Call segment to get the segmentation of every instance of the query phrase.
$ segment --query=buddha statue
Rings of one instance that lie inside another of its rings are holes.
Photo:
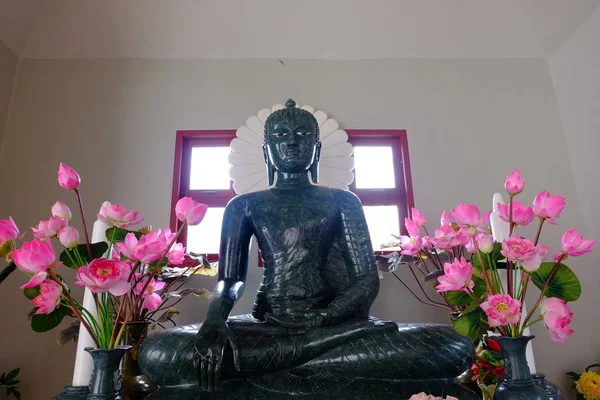
[[[455,378],[470,367],[474,354],[470,340],[457,334],[449,325],[399,324],[370,317],[369,310],[379,291],[379,280],[371,242],[361,203],[353,193],[344,190],[318,186],[318,167],[321,147],[318,123],[310,112],[297,108],[290,99],[284,108],[271,114],[265,122],[263,150],[270,189],[237,196],[230,201],[224,213],[221,237],[218,280],[203,323],[172,328],[153,334],[144,341],[139,352],[139,361],[145,375],[161,387],[151,399],[290,398],[348,399],[405,398],[422,391],[438,395],[459,395],[460,399],[476,399],[473,394],[455,382]],[[250,238],[255,235],[263,262],[263,276],[251,315],[230,316],[231,309],[244,292],[249,254]]]

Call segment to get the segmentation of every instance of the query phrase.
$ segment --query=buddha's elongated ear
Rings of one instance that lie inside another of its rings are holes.
[[[319,162],[321,154],[321,141],[317,142],[315,152],[315,156],[313,162],[310,167],[311,179],[314,184],[318,184],[319,182],[318,174]]]
[[[265,144],[262,145],[263,154],[265,162],[267,169],[267,175],[268,185],[271,186],[274,184],[275,172],[275,168],[269,157],[268,150]]]

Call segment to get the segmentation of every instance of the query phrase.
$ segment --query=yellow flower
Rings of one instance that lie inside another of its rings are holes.
[[[586,400],[600,400],[600,374],[593,372],[583,372],[576,383],[576,387],[579,393],[580,393],[584,396]]]

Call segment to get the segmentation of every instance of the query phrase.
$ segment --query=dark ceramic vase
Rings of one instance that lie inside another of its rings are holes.
[[[505,368],[505,376],[503,381],[497,386],[494,396],[494,400],[549,400],[545,390],[535,384],[530,372],[526,357],[526,347],[528,343],[535,336],[507,337],[493,337],[499,344],[502,350],[502,354]]]
[[[126,326],[123,344],[132,346],[130,350],[125,355],[123,360],[121,373],[123,380],[123,386],[121,390],[121,395],[123,400],[142,400],[158,389],[157,385],[150,381],[141,371],[137,358],[138,350],[141,343],[148,336],[148,331],[149,323],[145,321],[135,321],[127,324]]]
[[[87,400],[121,400],[120,392],[122,385],[122,379],[120,369],[120,364],[123,357],[129,350],[131,346],[126,345],[111,349],[100,349],[88,348],[84,349],[92,356],[94,367],[92,377],[90,383],[90,393],[87,397]]]

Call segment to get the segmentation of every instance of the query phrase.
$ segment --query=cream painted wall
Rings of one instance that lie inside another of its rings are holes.
[[[1,151],[5,128],[9,112],[10,102],[17,70],[18,58],[1,40],[0,43],[0,151]]]
[[[227,129],[236,128],[260,108],[292,98],[327,111],[346,128],[405,128],[408,133],[416,203],[435,224],[442,210],[465,201],[491,208],[491,194],[502,189],[504,178],[514,167],[520,167],[528,183],[524,196],[531,198],[540,187],[569,196],[569,206],[562,217],[561,228],[582,224],[571,168],[564,156],[565,143],[560,124],[552,83],[545,60],[442,60],[284,61],[284,66],[277,60],[200,61],[137,60],[26,60],[22,60],[0,171],[11,193],[0,198],[2,213],[13,215],[23,229],[48,216],[52,204],[56,199],[74,204],[72,196],[55,185],[56,165],[62,160],[76,168],[83,176],[83,193],[90,216],[104,199],[138,208],[155,227],[168,225],[175,131],[179,129]],[[20,363],[27,386],[24,398],[46,399],[70,381],[74,347],[57,348],[53,333],[35,334],[29,330],[26,316],[29,306],[17,288],[24,278],[14,274],[0,292],[0,309],[10,320],[10,328],[0,331],[0,350],[4,362]],[[575,336],[562,347],[552,344],[541,326],[535,327],[538,366],[554,381],[563,382],[563,373],[578,366],[600,342],[593,331],[598,284],[590,267],[583,262],[571,264],[581,273],[585,300],[575,305]],[[372,314],[400,321],[448,323],[449,315],[420,305],[392,279],[385,278]],[[207,305],[202,301],[189,301],[179,319],[180,323],[202,319]],[[261,271],[254,266],[250,267],[249,288],[236,311],[248,312]],[[547,243],[556,246],[562,232],[555,228],[542,237]],[[196,284],[211,287],[215,280],[205,277]]]

